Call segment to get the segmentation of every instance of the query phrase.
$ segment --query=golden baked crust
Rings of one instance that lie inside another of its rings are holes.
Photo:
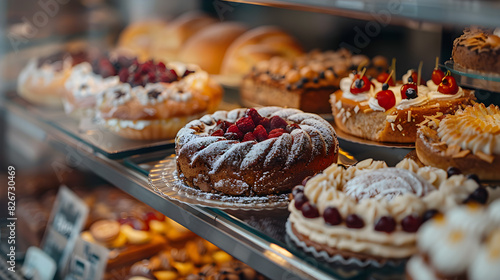
[[[408,143],[415,143],[416,137],[417,125],[425,120],[425,116],[431,116],[437,114],[451,114],[469,104],[475,99],[473,92],[465,90],[465,96],[452,100],[434,100],[422,106],[411,107],[406,109],[399,110],[394,107],[385,112],[375,111],[371,110],[368,104],[363,104],[343,97],[343,92],[338,89],[332,96],[330,101],[336,126],[343,131],[349,134],[363,138],[381,142]],[[337,105],[340,100],[341,107]]]
[[[303,53],[303,49],[297,40],[284,31],[277,27],[271,26],[261,26],[248,31],[243,34],[232,43],[228,49],[224,57],[221,68],[221,74],[228,76],[242,76],[250,71],[252,66],[259,61],[268,60],[275,56],[291,59]]]
[[[491,30],[472,27],[464,30],[464,34],[454,40],[452,55],[453,60],[458,64],[466,68],[479,71],[498,73],[500,72],[500,37],[493,34]]]
[[[278,194],[289,191],[306,177],[321,171],[337,160],[338,152],[338,143],[335,132],[329,123],[317,115],[305,113],[295,109],[285,109],[278,107],[264,107],[257,110],[262,117],[279,116],[290,124],[297,124],[300,128],[284,134],[276,138],[270,138],[261,142],[251,141],[241,142],[237,140],[229,140],[220,136],[209,136],[209,131],[219,120],[233,123],[245,116],[247,109],[237,109],[230,111],[220,111],[189,123],[177,133],[176,142],[177,168],[180,178],[188,185],[206,192],[219,192],[224,194],[245,196]]]
[[[497,154],[488,155],[480,151],[476,153],[468,149],[463,149],[457,145],[448,145],[438,134],[437,128],[435,122],[437,121],[431,121],[418,129],[418,133],[416,141],[416,150],[418,157],[422,163],[444,169],[451,167],[455,167],[465,173],[472,173],[477,175],[483,180],[500,180],[500,175],[498,171],[500,170],[500,156]],[[468,129],[462,126],[456,127],[456,131]],[[481,104],[475,104],[474,108],[485,107]],[[477,116],[470,114],[471,118],[477,118]],[[439,123],[442,118],[435,118]],[[472,142],[474,139],[470,139]]]

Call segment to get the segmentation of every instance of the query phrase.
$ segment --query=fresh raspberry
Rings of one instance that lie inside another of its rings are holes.
[[[211,133],[211,136],[222,136],[224,135],[224,131],[222,129],[218,129]]]
[[[242,142],[251,141],[255,141],[256,139],[256,138],[252,132],[247,132],[244,136]]]
[[[262,125],[265,129],[266,131],[270,131],[271,129],[271,127],[269,118],[262,118],[258,124]]]
[[[285,120],[278,116],[273,116],[270,120],[270,129],[272,130],[277,128],[281,128],[285,129],[288,124]]]
[[[268,135],[265,128],[262,125],[258,125],[255,129],[253,133],[258,142],[260,142],[268,139]]]
[[[236,120],[236,125],[241,132],[246,133],[254,130],[255,127],[254,122],[253,122],[251,117],[246,117],[242,118],[237,121]]]
[[[234,123],[233,125],[229,126],[226,132],[226,134],[229,133],[233,133],[237,134],[237,138],[240,139],[242,139],[244,135],[243,132],[242,133]],[[232,138],[231,140],[233,140]]]
[[[263,118],[257,111],[256,109],[252,108],[251,108],[247,110],[247,115],[251,117],[255,125],[256,124],[260,124],[260,123]]]
[[[287,131],[285,129],[281,128],[277,128],[272,130],[269,132],[269,138],[275,138],[280,136],[285,133],[287,133]]]
[[[119,76],[120,82],[125,83],[127,82],[129,74],[129,72],[127,68],[122,68],[124,69],[121,69],[118,76]]]
[[[162,71],[165,71],[166,70],[166,66],[163,62],[159,62],[158,65],[158,69]]]

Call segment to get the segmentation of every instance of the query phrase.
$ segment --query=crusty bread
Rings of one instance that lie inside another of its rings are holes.
[[[425,120],[425,116],[431,116],[439,113],[446,114],[450,114],[466,105],[470,104],[475,99],[472,91],[466,90],[465,96],[452,100],[432,101],[423,106],[411,107],[407,109],[399,110],[392,108],[387,112],[373,111],[367,104],[361,107],[360,103],[349,99],[343,98],[343,92],[338,89],[331,97],[332,110],[336,126],[343,131],[347,133],[362,138],[382,142],[405,143],[415,143],[416,137],[417,125]],[[387,120],[391,114],[392,121]]]
[[[223,58],[230,45],[233,41],[247,30],[245,26],[239,23],[233,22],[226,22],[208,26],[195,34],[186,41],[179,53],[178,57],[182,62],[198,64],[201,68],[211,74],[219,74]]]
[[[117,48],[124,51],[127,51],[137,56],[139,60],[143,61],[151,58],[150,53],[154,36],[167,25],[166,21],[156,19],[154,20],[142,21],[129,24],[121,33],[118,40]]]
[[[264,60],[268,60],[275,56],[287,58],[293,58],[303,53],[303,49],[297,40],[284,31],[274,26],[262,26],[253,29],[246,32],[235,40],[228,49],[224,57],[221,68],[221,75],[240,76],[249,72],[251,68],[258,62]]]
[[[216,19],[200,11],[190,11],[179,16],[172,21],[162,29],[158,31],[157,35],[152,38],[151,54],[156,59],[163,61],[169,61],[176,60],[179,51],[184,43],[197,32],[217,22]]]

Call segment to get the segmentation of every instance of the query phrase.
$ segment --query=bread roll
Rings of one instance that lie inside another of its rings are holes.
[[[149,20],[129,24],[122,32],[119,37],[118,42],[118,48],[125,51],[128,51],[137,56],[139,60],[143,61],[150,59],[150,52],[152,45],[152,39],[160,30],[164,29],[166,25],[166,21],[160,20]]]
[[[179,59],[184,62],[197,64],[204,70],[211,74],[218,74],[226,51],[233,41],[247,30],[245,26],[239,23],[231,22],[226,22],[224,23],[214,24],[198,32],[186,41],[179,53]]]
[[[303,53],[303,49],[297,40],[281,29],[273,26],[261,26],[248,31],[234,41],[226,52],[221,68],[221,74],[231,76],[241,76],[249,72],[256,63],[263,60],[268,60],[275,56],[287,58],[293,58]]]

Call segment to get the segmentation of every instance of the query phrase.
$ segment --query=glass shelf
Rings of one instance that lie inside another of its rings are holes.
[[[229,2],[233,2],[276,7],[294,9],[305,11],[328,13],[336,15],[357,18],[365,20],[375,20],[382,24],[397,24],[409,20],[413,20],[423,22],[432,22],[444,24],[450,24],[469,25],[473,24],[492,27],[496,27],[500,26],[500,2],[496,1],[481,1],[459,0],[454,1],[436,0],[403,0],[395,1],[373,0],[252,0],[248,1],[240,0],[229,0]]]

